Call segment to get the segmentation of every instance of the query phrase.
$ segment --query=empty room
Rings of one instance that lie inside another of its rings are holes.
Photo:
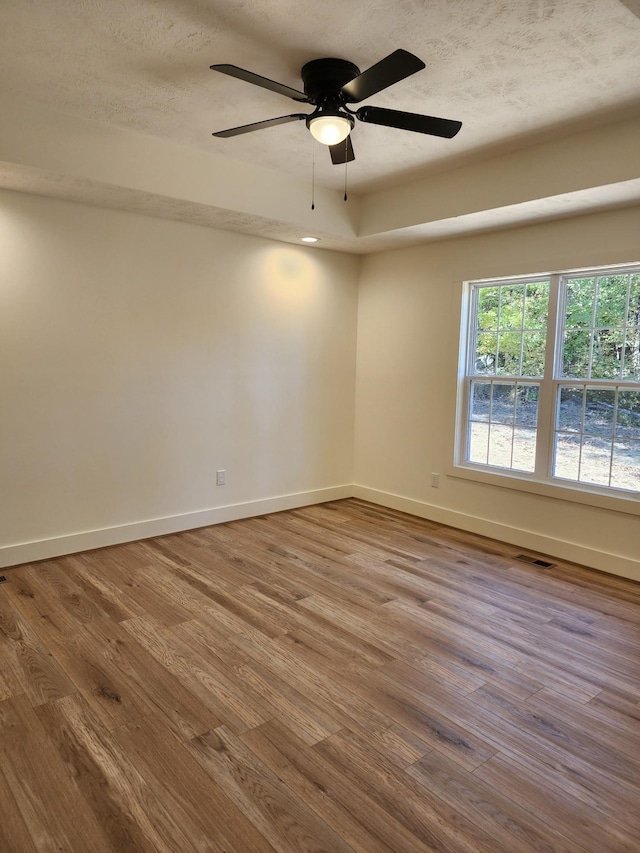
[[[640,2],[636,0],[374,0],[355,4],[216,0],[62,0],[56,4],[3,1],[0,12],[0,732],[0,851],[288,853],[638,853],[640,786]]]

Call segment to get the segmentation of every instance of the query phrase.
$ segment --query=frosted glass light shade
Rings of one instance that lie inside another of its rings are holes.
[[[313,137],[320,143],[330,146],[337,144],[346,139],[352,129],[352,125],[348,118],[338,115],[324,115],[312,119],[309,123],[309,129]]]

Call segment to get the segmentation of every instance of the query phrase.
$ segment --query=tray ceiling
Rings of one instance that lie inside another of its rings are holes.
[[[348,6],[336,0],[314,3],[298,0],[215,0],[138,0],[60,0],[54,4],[4,0],[0,10],[0,71],[5,96],[75,119],[111,126],[277,173],[286,194],[289,181],[310,183],[314,144],[302,121],[231,139],[214,139],[211,131],[298,111],[289,99],[208,70],[211,63],[232,63],[300,89],[300,66],[312,59],[330,55],[351,60],[363,70],[399,46],[420,56],[426,69],[369,100],[376,105],[462,120],[463,129],[452,141],[358,123],[352,135],[357,160],[348,166],[349,191],[361,197],[537,145],[640,114],[640,0],[394,0],[370,0]],[[341,192],[345,181],[344,168],[332,166],[326,151],[315,143],[315,179],[318,186]],[[4,164],[5,187],[37,191],[37,175],[12,186],[10,164]]]

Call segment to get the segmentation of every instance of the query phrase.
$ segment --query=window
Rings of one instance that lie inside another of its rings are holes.
[[[607,493],[617,490],[640,494],[640,266],[494,281],[470,282],[466,293],[468,323],[465,337],[463,381],[458,427],[458,464],[469,469],[499,472],[510,476]]]

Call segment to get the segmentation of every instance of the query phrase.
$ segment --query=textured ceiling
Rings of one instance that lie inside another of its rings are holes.
[[[452,141],[358,123],[352,135],[357,160],[348,167],[350,190],[361,195],[417,179],[477,160],[638,113],[640,101],[640,0],[365,0],[347,5],[336,0],[311,3],[306,0],[135,0],[39,0],[2,0],[0,7],[0,72],[4,93],[24,101],[58,109],[66,115],[120,127],[282,173],[283,178],[308,182],[311,174],[313,143],[302,121],[231,139],[214,139],[210,132],[300,110],[284,97],[209,70],[212,63],[232,63],[300,89],[300,66],[312,59],[329,55],[349,59],[364,70],[399,46],[416,54],[426,62],[426,69],[370,99],[376,105],[462,120],[463,129]],[[340,190],[344,182],[344,168],[332,166],[325,150],[316,144],[315,181],[321,186]]]

